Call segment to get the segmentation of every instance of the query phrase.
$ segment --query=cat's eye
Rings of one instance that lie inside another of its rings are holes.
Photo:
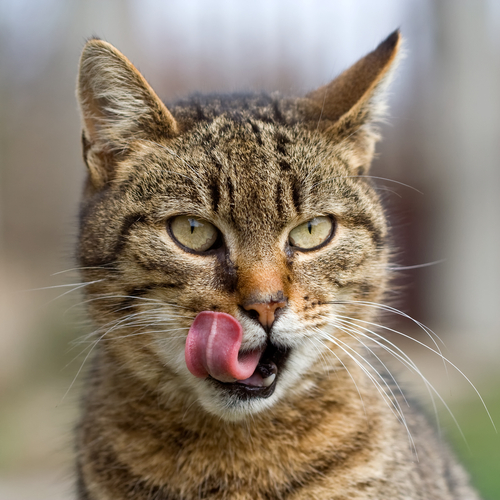
[[[334,223],[331,217],[324,216],[319,216],[299,225],[292,230],[289,235],[289,242],[292,247],[304,250],[311,250],[321,246],[327,242],[333,234],[334,230]]]
[[[182,246],[190,250],[197,252],[205,252],[215,247],[220,238],[220,232],[214,225],[207,221],[194,216],[180,215],[170,220],[170,231],[173,238]]]

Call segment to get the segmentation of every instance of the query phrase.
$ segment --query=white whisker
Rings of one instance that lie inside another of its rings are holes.
[[[335,344],[360,368],[371,381],[393,414],[404,426],[407,432],[410,444],[418,460],[418,457],[415,444],[404,415],[398,401],[388,383],[376,369],[363,357],[353,348],[341,340],[337,338],[327,334],[320,329],[316,329],[319,335]],[[382,385],[370,372],[349,350],[350,350],[374,371],[382,381],[392,397],[391,398]]]

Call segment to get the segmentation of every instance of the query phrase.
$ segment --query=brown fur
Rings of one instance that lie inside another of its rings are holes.
[[[296,100],[264,95],[200,96],[165,107],[130,62],[107,42],[90,40],[82,53],[78,91],[84,122],[83,145],[89,176],[82,207],[79,256],[89,301],[89,312],[97,327],[95,355],[89,376],[77,441],[80,500],[211,499],[475,499],[464,474],[421,416],[405,409],[406,425],[397,420],[397,399],[382,382],[379,388],[353,358],[370,362],[369,353],[360,341],[331,322],[340,315],[371,322],[377,314],[359,301],[382,302],[386,291],[388,250],[386,221],[379,199],[366,177],[357,176],[368,168],[378,136],[372,122],[381,114],[382,98],[401,40],[398,32],[328,85]],[[243,349],[252,349],[268,341],[290,351],[272,397],[243,400],[188,372],[184,360],[184,345],[188,329],[199,311],[216,310],[233,315],[243,324]],[[222,231],[224,246],[200,256],[175,244],[166,221],[182,213],[206,219]],[[288,233],[300,224],[320,215],[335,217],[336,231],[330,242],[312,252],[299,251],[288,245]],[[268,334],[244,311],[246,304],[272,300],[287,302]],[[418,459],[408,439],[408,430],[415,441]]]

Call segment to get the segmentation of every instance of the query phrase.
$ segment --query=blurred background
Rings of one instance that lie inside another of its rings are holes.
[[[70,343],[88,330],[78,306],[78,275],[71,270],[80,191],[85,172],[80,152],[80,123],[74,92],[79,54],[87,37],[96,35],[116,45],[139,68],[162,98],[168,102],[194,91],[279,90],[286,94],[302,94],[323,84],[373,48],[398,26],[403,31],[406,55],[390,93],[390,118],[382,127],[383,137],[372,174],[385,179],[376,181],[386,201],[398,251],[395,267],[430,265],[401,271],[397,283],[396,306],[432,328],[444,340],[443,354],[459,367],[480,391],[498,428],[500,417],[500,0],[183,0],[0,0],[0,500],[72,499],[72,430],[78,410],[79,371],[85,356]],[[439,391],[462,427],[463,437],[442,404],[437,404],[442,429],[471,471],[474,482],[487,500],[500,498],[500,441],[478,396],[463,377],[451,367],[446,371],[438,357],[404,337],[397,339]],[[386,319],[422,343],[426,336],[411,325]],[[418,393],[424,385],[408,379]]]

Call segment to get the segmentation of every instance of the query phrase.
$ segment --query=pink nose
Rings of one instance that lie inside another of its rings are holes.
[[[286,301],[274,301],[270,300],[272,301],[261,303],[257,303],[251,304],[244,306],[244,309],[248,311],[253,310],[258,313],[258,319],[261,324],[266,331],[269,331],[275,319],[275,313],[277,309],[282,308],[286,306]]]

